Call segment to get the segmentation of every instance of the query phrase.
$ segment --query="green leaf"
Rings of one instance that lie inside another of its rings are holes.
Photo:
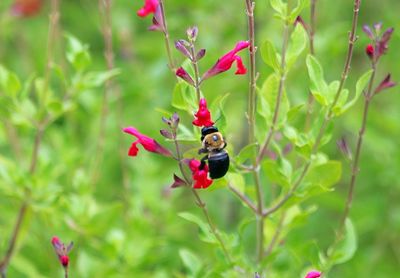
[[[261,46],[261,55],[264,62],[269,66],[276,72],[279,72],[281,68],[279,62],[276,50],[271,41],[266,40]]]
[[[202,265],[201,260],[192,252],[187,249],[180,249],[179,252],[180,257],[184,265],[189,271],[191,275],[195,276],[201,271]]]
[[[293,24],[298,15],[300,14],[303,9],[309,5],[309,0],[298,0],[297,2],[297,6],[291,11],[288,20],[289,18],[289,24]]]
[[[199,237],[202,240],[209,243],[216,243],[218,242],[210,231],[208,224],[207,224],[194,214],[187,212],[180,212],[182,213],[178,213],[178,216],[186,220],[195,224],[199,227],[201,232]]]
[[[213,102],[210,107],[210,111],[212,112],[212,117],[213,121],[215,121],[220,131],[224,132],[227,123],[226,121],[226,117],[224,112],[224,108],[226,101],[230,94],[226,93],[217,97]]]
[[[91,62],[91,58],[88,49],[89,49],[88,45],[82,44],[78,39],[71,35],[65,35],[67,39],[67,59],[77,71],[81,71],[85,69],[89,66]]]
[[[335,245],[331,247],[328,251],[328,258],[331,265],[335,265],[344,263],[350,260],[354,255],[356,251],[357,247],[357,238],[355,230],[353,225],[350,219],[346,217],[345,224],[345,232],[343,238]]]
[[[14,73],[8,70],[0,64],[0,85],[3,92],[7,95],[11,97],[15,97],[18,92],[19,92],[21,88],[21,84],[19,79],[17,75]]]
[[[183,95],[184,93],[185,88],[186,90],[187,84],[183,81],[179,81],[175,86],[172,97],[172,106],[178,109],[182,110],[186,110],[187,106],[186,107],[185,99]]]
[[[331,190],[332,186],[339,182],[341,177],[342,171],[342,166],[340,161],[335,161],[331,160],[313,167],[311,169],[305,178],[304,181],[297,191],[297,195],[300,196],[305,197],[322,193]]]
[[[260,104],[258,110],[259,114],[264,117],[268,126],[272,124],[273,116],[273,112],[276,106],[277,99],[278,95],[279,85],[279,77],[275,74],[271,74],[266,80],[263,84],[262,88],[259,91],[260,98],[259,99]],[[290,106],[289,101],[287,97],[284,88],[282,94],[280,105],[280,109],[278,117],[277,124],[276,128],[279,128],[286,120],[288,110],[289,112]]]
[[[329,88],[327,84],[324,79],[322,66],[320,64],[317,59],[313,56],[312,55],[308,55],[306,61],[308,72],[311,82],[311,91],[316,100],[322,105],[327,107],[329,103],[328,100]]]
[[[284,170],[282,168],[282,164],[277,161],[267,160],[266,160],[262,163],[262,167],[263,171],[266,175],[271,183],[278,185],[279,185],[285,188],[289,188],[290,184],[290,180],[289,179],[286,175]]]
[[[244,147],[235,158],[235,162],[238,164],[242,164],[246,162],[248,160],[255,157],[259,150],[259,146],[258,143],[253,143]]]
[[[308,36],[307,33],[301,24],[298,24],[295,28],[291,35],[291,39],[288,47],[287,56],[287,60],[286,65],[288,71],[294,63],[304,50],[307,44],[307,40]]]
[[[243,176],[243,175],[236,173],[228,173],[227,176],[227,180],[228,180],[230,185],[240,192],[243,193],[245,192],[245,186],[246,188],[245,180]]]
[[[273,9],[274,9],[276,13],[274,16],[280,19],[285,20],[287,13],[287,4],[283,2],[281,1],[283,0],[270,0],[270,4]]]
[[[90,72],[85,75],[84,80],[85,85],[89,87],[98,87],[102,85],[107,81],[117,76],[121,73],[121,69],[111,69],[113,70],[106,71],[94,72]]]
[[[356,84],[356,89],[354,97],[347,103],[346,104],[342,106],[338,104],[339,105],[336,105],[333,111],[337,116],[343,114],[355,104],[363,91],[367,85],[370,79],[372,74],[372,70],[369,70],[361,76],[358,80]]]

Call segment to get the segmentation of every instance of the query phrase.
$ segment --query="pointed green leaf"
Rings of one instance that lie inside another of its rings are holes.
[[[356,102],[367,85],[370,79],[372,74],[372,70],[369,70],[361,76],[358,80],[356,84],[356,91],[354,97],[347,103],[341,107],[337,106],[336,110],[334,110],[334,111],[336,115],[340,115],[342,114],[352,107]]]
[[[325,80],[324,81],[323,71],[322,67],[318,61],[314,56],[310,55],[308,55],[306,61],[307,68],[311,83],[311,91],[316,100],[321,104],[321,105],[326,106],[329,104],[328,100],[329,88]]]
[[[261,46],[261,55],[264,62],[272,68],[275,72],[279,72],[280,70],[280,65],[277,57],[277,53],[275,48],[271,42],[267,40]]]
[[[309,5],[309,0],[299,0],[297,1],[297,5],[290,13],[289,20],[289,24],[293,24],[298,15],[300,15],[301,11],[306,7]]]
[[[346,262],[350,260],[354,255],[356,251],[357,247],[357,238],[355,230],[351,221],[348,217],[345,221],[345,232],[343,237],[336,246],[332,246],[328,252],[329,261],[333,265],[341,264]]]
[[[302,25],[298,24],[295,28],[291,35],[291,39],[288,47],[287,56],[287,60],[286,65],[288,71],[294,63],[304,50],[307,44],[307,40],[308,36],[305,30]]]
[[[199,273],[202,267],[202,264],[200,259],[192,252],[187,249],[181,249],[180,251],[179,249],[179,254],[184,265],[195,278],[198,273]]]

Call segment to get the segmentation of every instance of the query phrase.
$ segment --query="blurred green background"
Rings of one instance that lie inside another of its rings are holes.
[[[33,184],[38,196],[29,212],[9,269],[9,277],[61,277],[61,270],[50,244],[51,237],[56,234],[64,241],[74,240],[75,247],[71,253],[71,277],[191,277],[180,255],[187,251],[198,257],[201,268],[212,269],[216,250],[198,239],[197,227],[176,215],[184,210],[202,216],[191,195],[185,190],[169,190],[173,172],[178,172],[177,165],[165,158],[140,150],[138,157],[120,160],[121,128],[130,125],[163,143],[159,131],[162,127],[160,109],[174,111],[170,105],[175,79],[168,69],[162,33],[146,31],[152,17],[138,18],[135,12],[143,5],[142,1],[113,0],[112,19],[115,65],[121,72],[114,81],[117,87],[109,98],[106,133],[99,139],[99,128],[104,87],[85,89],[76,100],[74,109],[56,120],[45,132],[39,158],[39,168],[33,181],[14,179],[16,184],[9,184],[3,173],[11,170],[3,167],[0,191],[0,256],[4,254],[21,200],[20,190],[26,182]],[[398,87],[375,97],[370,112],[354,202],[351,214],[358,236],[358,250],[352,260],[333,269],[330,277],[394,277],[400,268],[400,182],[397,176],[400,165],[400,116]],[[186,28],[193,25],[199,26],[198,47],[207,48],[207,54],[200,64],[201,71],[205,71],[223,54],[233,48],[237,41],[246,39],[247,29],[244,1],[182,0],[166,0],[168,26],[172,40],[184,38]],[[11,0],[3,0],[0,4],[0,64],[16,73],[22,81],[33,75],[43,76],[45,70],[50,1],[45,1],[40,13],[28,18],[10,16]],[[60,33],[55,48],[55,61],[70,75],[65,56],[67,45],[64,33],[72,34],[89,47],[92,59],[90,71],[106,71],[103,38],[101,32],[98,2],[91,0],[61,1]],[[347,50],[347,35],[351,24],[353,0],[320,1],[317,6],[316,55],[321,62],[328,80],[339,79]],[[400,2],[395,0],[362,1],[358,31],[359,39],[356,44],[351,71],[346,85],[353,89],[356,78],[370,65],[363,49],[369,41],[361,31],[361,25],[382,21],[384,28],[395,27],[388,53],[379,64],[379,81],[389,72],[395,81],[400,79],[400,45],[399,20]],[[343,162],[343,176],[335,191],[308,200],[319,208],[308,220],[308,224],[291,231],[287,241],[315,241],[324,251],[332,241],[344,204],[349,176],[349,165]],[[244,145],[248,76],[234,76],[232,70],[205,83],[203,91],[210,102],[222,94],[229,93],[225,109],[227,117],[226,138],[235,153]],[[235,233],[239,221],[251,215],[227,189],[201,192],[212,216],[220,229]],[[279,48],[281,44],[281,25],[273,16],[268,1],[256,1],[257,45],[268,38]],[[345,134],[354,147],[361,119],[362,100],[336,123],[333,141],[324,148],[334,159],[342,159],[333,142]],[[304,62],[300,62],[287,79],[287,92],[292,103],[306,102],[308,78]],[[11,167],[17,172],[28,168],[34,136],[33,128],[20,125],[18,129],[24,158]],[[98,140],[105,140],[105,150],[98,178],[94,185],[91,177]],[[0,156],[14,160],[4,126],[0,131]],[[245,249],[250,261],[254,259],[254,233],[249,227]],[[258,57],[257,61],[261,81],[271,72]],[[65,92],[52,73],[53,90],[62,96]],[[127,151],[133,139],[127,135],[123,137],[122,146]],[[174,59],[180,64],[183,58],[173,49]],[[118,120],[121,102],[123,107],[122,122]],[[182,115],[182,122],[190,123],[191,117]],[[289,271],[284,277],[301,277]],[[308,9],[302,15],[307,22],[309,17]],[[282,269],[289,266],[282,262]]]

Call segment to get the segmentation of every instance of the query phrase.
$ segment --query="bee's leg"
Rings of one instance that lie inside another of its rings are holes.
[[[204,168],[206,164],[206,160],[208,159],[208,155],[204,156],[201,160],[201,163],[199,167],[200,170],[204,169]]]
[[[208,150],[206,148],[202,148],[198,150],[198,154],[207,153],[208,153]]]

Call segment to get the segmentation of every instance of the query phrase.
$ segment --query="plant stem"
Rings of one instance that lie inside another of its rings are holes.
[[[257,208],[249,198],[245,195],[239,191],[233,186],[230,184],[228,184],[228,188],[239,197],[242,201],[243,202],[256,214],[258,214],[258,212]]]
[[[248,107],[248,111],[247,113],[249,125],[249,144],[254,143],[255,139],[255,121],[256,99],[256,66],[255,55],[256,51],[255,42],[254,12],[255,2],[250,0],[246,0],[246,11],[248,23],[248,33],[250,45],[249,48],[250,71],[249,75],[250,79],[249,84]]]
[[[168,58],[168,66],[173,73],[174,74],[175,74],[176,68],[173,58],[170,45],[169,33],[168,31],[166,19],[165,14],[164,4],[164,0],[159,0],[159,4],[162,16],[162,23],[164,27],[163,34],[164,32],[165,46]]]
[[[195,76],[194,77],[194,84],[196,91],[197,101],[199,102],[201,96],[200,85],[200,76],[199,71],[198,62],[196,58],[196,52],[195,48],[194,43],[192,40],[190,43],[190,53],[192,58],[191,60],[194,71]]]
[[[345,221],[349,214],[351,208],[354,192],[356,181],[359,171],[359,160],[361,152],[363,137],[366,129],[366,125],[368,116],[369,106],[373,96],[372,87],[374,82],[376,70],[376,65],[374,61],[372,64],[372,73],[369,82],[368,90],[365,95],[364,107],[362,119],[361,127],[359,131],[356,149],[354,160],[352,164],[351,173],[351,177],[348,194],[346,201],[345,209],[340,224],[338,233],[336,238],[340,239],[343,234],[344,230]]]
[[[107,67],[107,70],[111,71],[115,68],[115,64],[112,37],[113,39],[112,24],[112,0],[99,0],[99,9],[103,39],[105,48],[104,49],[104,55]],[[118,101],[117,118],[118,126],[122,126],[123,110],[123,104],[121,96],[121,91],[119,86],[115,83],[114,79],[109,79],[105,81],[104,94],[106,95],[110,95],[114,92]],[[119,153],[121,166],[122,184],[127,194],[129,190],[129,186],[128,177],[126,170],[126,166],[125,151],[120,143]],[[122,140],[122,133],[119,132],[118,140],[121,144]]]
[[[59,0],[51,0],[51,11],[49,17],[49,29],[47,45],[47,52],[46,67],[45,72],[43,89],[44,95],[43,99],[46,101],[47,97],[47,93],[50,80],[51,71],[54,61],[54,50],[57,39],[56,38],[60,15],[59,10]]]
[[[217,229],[212,221],[207,209],[206,204],[201,198],[196,190],[191,186],[192,182],[190,178],[189,178],[184,170],[183,165],[182,157],[179,144],[176,137],[177,136],[176,131],[177,130],[173,130],[173,139],[176,151],[176,154],[180,170],[188,187],[190,187],[191,191],[194,196],[196,200],[196,204],[201,208],[204,215],[206,219],[212,233],[215,237],[219,243],[228,262],[230,265],[232,262],[232,260],[223,240],[220,235]]]
[[[65,267],[64,270],[64,278],[68,278],[68,267]]]
[[[282,231],[283,226],[286,215],[286,211],[284,211],[280,217],[280,218],[279,222],[272,239],[267,248],[265,255],[267,257],[271,254],[277,243],[280,235]]]
[[[335,107],[340,96],[349,72],[354,46],[356,39],[356,30],[358,19],[361,0],[354,0],[354,5],[352,25],[351,31],[349,37],[348,50],[343,71],[341,77],[340,83],[334,99],[332,103],[329,107],[316,139],[314,143],[311,151],[310,158],[306,163],[298,179],[294,184],[289,190],[288,192],[277,204],[270,208],[263,211],[263,216],[265,217],[276,211],[285,204],[287,200],[291,198],[293,194],[301,183],[306,175],[311,165],[312,160],[311,159],[317,152],[321,142],[323,136],[326,130],[327,126],[331,119],[333,114],[333,108]]]
[[[281,65],[281,74],[279,82],[278,92],[276,101],[274,111],[272,122],[265,141],[257,157],[257,161],[256,162],[258,166],[265,154],[275,132],[280,110],[281,101],[283,94],[285,84],[286,76],[286,53],[289,41],[289,26],[287,20],[284,25],[283,38],[282,52]]]
[[[310,11],[310,23],[309,36],[310,54],[313,55],[315,54],[314,42],[314,38],[316,26],[316,6],[317,0],[311,0]],[[310,127],[311,120],[313,108],[314,98],[311,92],[312,91],[309,91],[308,96],[307,107],[306,109],[307,111],[305,123],[305,131],[308,131]]]
[[[248,112],[247,112],[249,128],[249,143],[251,144],[255,142],[255,122],[256,100],[256,64],[255,55],[256,51],[255,42],[255,37],[254,16],[255,2],[251,0],[246,0],[246,11],[248,22],[248,33],[250,45],[249,49],[250,71],[248,106]],[[264,219],[262,216],[262,212],[264,208],[263,197],[263,192],[260,180],[260,176],[259,169],[256,169],[257,161],[255,158],[252,165],[256,170],[253,171],[253,177],[255,184],[257,202],[256,219],[257,224],[256,227],[257,240],[256,245],[256,252],[257,264],[262,261],[264,250]]]
[[[24,201],[21,206],[17,217],[16,223],[13,230],[11,239],[10,240],[8,244],[8,248],[4,257],[1,261],[0,264],[0,273],[2,278],[6,278],[6,269],[9,264],[15,248],[15,246],[17,242],[18,236],[20,232],[24,217],[25,217],[28,206],[28,205],[26,201]]]

